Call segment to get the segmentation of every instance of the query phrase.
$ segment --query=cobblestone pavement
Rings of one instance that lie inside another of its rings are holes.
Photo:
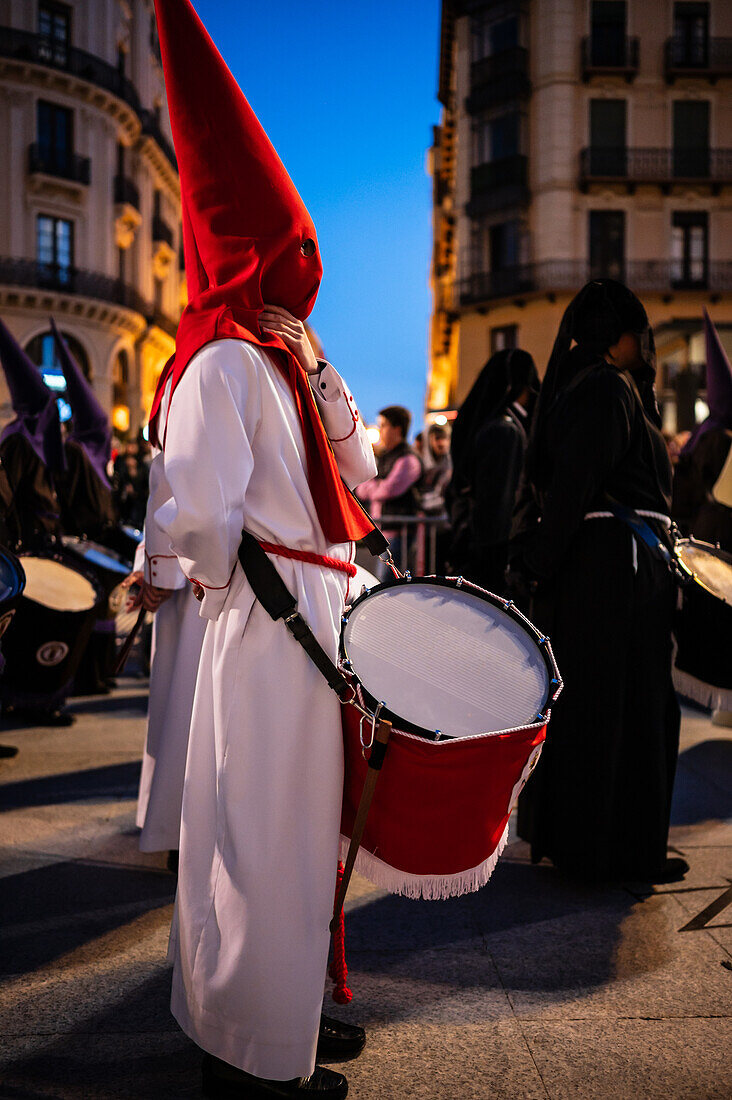
[[[459,900],[422,903],[391,897],[356,878],[349,898],[348,949],[354,1004],[332,1012],[367,1024],[370,1040],[361,1058],[345,1067],[353,1097],[368,1100],[408,1097],[429,1100],[529,1100],[534,1098],[728,1100],[732,1097],[732,824],[732,739],[699,711],[686,711],[671,842],[692,864],[684,883],[654,888],[632,883],[592,890],[569,882],[548,866],[531,867],[524,843],[512,842],[487,888]],[[5,1100],[180,1100],[199,1096],[199,1055],[167,1012],[169,973],[165,953],[175,883],[162,858],[137,851],[134,811],[146,702],[146,683],[127,680],[111,697],[76,701],[79,720],[71,730],[0,730],[0,742],[19,746],[17,759],[0,764],[0,1099]]]

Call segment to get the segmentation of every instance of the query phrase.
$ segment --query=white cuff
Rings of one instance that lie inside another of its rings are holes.
[[[145,580],[155,587],[171,589],[180,589],[185,585],[186,580],[175,555],[167,554],[157,554],[149,555],[145,552]]]

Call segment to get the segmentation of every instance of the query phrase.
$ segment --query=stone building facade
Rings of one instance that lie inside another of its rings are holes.
[[[152,0],[0,0],[0,289],[0,316],[41,369],[48,384],[63,393],[63,380],[54,361],[47,319],[51,313],[83,365],[120,436],[132,435],[144,424],[159,371],[173,350],[175,330],[185,298],[180,225],[180,187],[168,118]],[[0,374],[0,426],[11,416],[7,390]]]
[[[434,201],[433,292],[428,411],[451,411],[459,404],[491,352],[517,343],[531,352],[543,373],[562,312],[575,291],[592,276],[614,276],[627,282],[643,299],[655,328],[659,353],[659,385],[667,428],[685,428],[704,413],[702,308],[706,306],[726,341],[732,340],[732,5],[726,0],[693,3],[653,0],[443,0],[439,94],[444,109],[431,152]]]

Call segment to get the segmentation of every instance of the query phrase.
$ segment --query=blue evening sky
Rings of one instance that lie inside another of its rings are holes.
[[[327,355],[348,380],[365,419],[372,424],[380,407],[398,402],[414,413],[416,431],[421,425],[426,382],[429,299],[428,279],[431,243],[431,182],[426,173],[426,154],[440,110],[436,97],[438,66],[439,0],[194,0],[196,9],[267,132],[314,219],[323,258],[324,278],[311,320],[322,341]]]

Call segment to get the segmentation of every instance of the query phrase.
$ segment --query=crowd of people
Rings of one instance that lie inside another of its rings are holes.
[[[324,1015],[322,1003],[338,857],[344,766],[340,700],[331,688],[357,544],[384,551],[377,523],[392,546],[378,566],[387,580],[397,564],[419,562],[419,525],[436,530],[435,567],[516,603],[551,640],[565,687],[553,710],[545,750],[519,801],[518,829],[533,855],[582,880],[637,879],[657,883],[683,878],[686,863],[666,853],[681,714],[672,678],[672,636],[677,598],[673,524],[730,548],[730,501],[716,491],[732,442],[732,368],[707,316],[707,386],[711,417],[684,441],[664,439],[656,397],[654,336],[642,302],[616,280],[596,279],[580,290],[564,314],[543,379],[528,349],[500,350],[485,364],[452,424],[429,424],[410,445],[411,413],[396,404],[381,408],[374,450],[346,381],[311,345],[305,325],[323,274],[314,226],[283,166],[188,0],[156,0],[162,59],[181,184],[189,303],[180,321],[175,353],[161,375],[150,416],[151,453],[143,439],[122,446],[113,461],[110,424],[54,327],[74,419],[63,433],[55,398],[1,322],[0,353],[16,415],[0,439],[0,542],[21,554],[36,601],[47,586],[46,611],[79,617],[68,637],[39,635],[37,621],[18,615],[6,633],[0,691],[3,715],[62,725],[71,720],[63,704],[85,668],[95,691],[109,688],[114,650],[113,584],[128,588],[131,608],[155,615],[149,714],[137,816],[143,850],[166,851],[179,879],[171,943],[174,1017],[203,1053],[203,1090],[208,1097],[317,1096],[337,1100],[347,1095],[344,1075],[316,1065],[316,1057],[355,1057],[366,1042],[364,1029]],[[69,598],[72,574],[90,588],[92,603]],[[18,678],[19,655],[35,670],[32,686]]]

